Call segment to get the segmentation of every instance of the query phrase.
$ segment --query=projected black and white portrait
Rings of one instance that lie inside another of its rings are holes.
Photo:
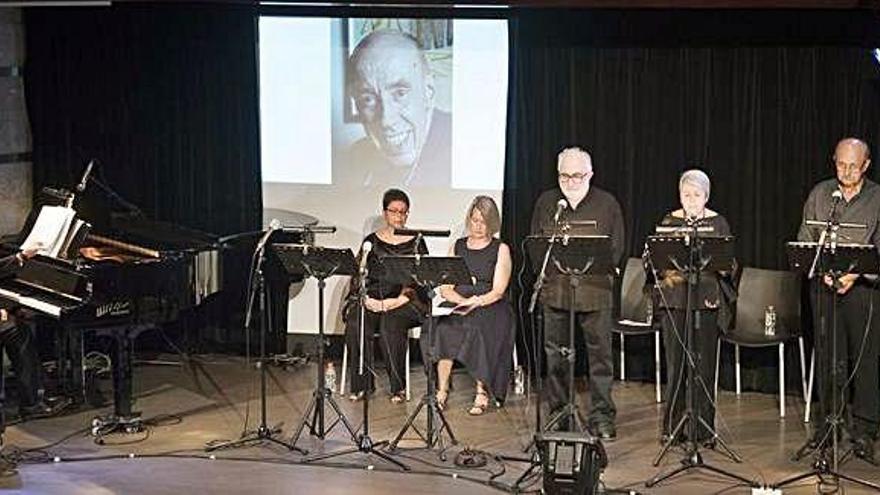
[[[367,31],[370,26],[362,25],[356,30],[349,29],[349,40],[357,39],[346,64],[346,95],[353,109],[353,120],[362,125],[364,136],[353,143],[342,153],[340,163],[334,165],[334,182],[365,186],[380,184],[396,184],[402,186],[434,186],[445,187],[450,184],[451,134],[452,122],[448,103],[450,90],[452,47],[452,32],[449,20],[416,20],[404,25],[387,26],[380,24],[376,30]],[[392,28],[408,28],[407,32]]]
[[[503,185],[508,67],[507,22],[495,19],[414,19],[260,16],[259,47],[260,155],[264,206],[272,219],[281,211],[307,215],[338,231],[317,241],[358,250],[365,235],[374,230],[383,213],[376,202],[388,188],[405,189],[419,206],[410,213],[409,225],[422,228],[448,228],[458,235],[465,229],[461,217],[450,211],[464,211],[476,194],[490,195],[500,204]],[[313,332],[317,325],[315,303],[318,288],[311,281],[289,301],[289,331]],[[326,332],[341,332],[340,305],[349,281],[339,276],[327,280]],[[429,239],[430,253],[449,253],[449,238]]]

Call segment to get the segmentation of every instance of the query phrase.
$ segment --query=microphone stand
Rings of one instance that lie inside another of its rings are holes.
[[[820,404],[825,403],[821,411],[828,416],[821,428],[825,431],[819,443],[813,449],[810,440],[794,454],[792,460],[798,461],[811,452],[816,453],[816,458],[810,471],[788,478],[773,485],[772,488],[779,489],[813,476],[822,481],[827,475],[837,480],[842,479],[880,492],[880,485],[839,472],[840,455],[839,446],[841,429],[844,421],[841,417],[842,407],[838,404],[843,398],[839,380],[837,322],[838,300],[839,300],[837,280],[846,272],[834,269],[824,258],[820,261],[821,252],[826,251],[833,257],[837,254],[837,233],[840,227],[859,229],[866,229],[868,225],[837,222],[836,212],[839,200],[834,202],[827,221],[806,220],[805,225],[824,227],[820,235],[813,261],[809,274],[809,278],[829,276],[833,281],[831,300],[831,358],[824,351],[827,345],[828,335],[828,318],[827,311],[821,311],[825,300],[821,293],[824,280],[814,281],[816,289],[816,303],[819,307],[819,331],[817,337],[816,353],[819,357],[820,374],[830,373],[831,387],[831,407],[827,407],[827,398],[820,394]],[[831,444],[831,458],[829,463],[828,442],[830,438]],[[825,261],[822,265],[817,273],[818,263]]]
[[[253,277],[248,296],[245,320],[245,330],[249,329],[252,319],[254,300],[259,297],[260,325],[260,356],[256,363],[260,371],[260,399],[261,421],[257,429],[249,432],[245,429],[237,440],[210,444],[205,449],[206,453],[221,449],[242,447],[256,441],[262,444],[266,441],[283,446],[289,450],[298,452],[305,455],[308,451],[274,437],[282,432],[280,425],[269,428],[267,418],[267,371],[266,338],[268,331],[267,296],[265,288],[265,278],[263,270],[265,258],[265,248],[272,234],[276,229],[270,228],[259,241],[255,253],[256,258],[252,273]]]
[[[695,335],[702,333],[700,322],[698,304],[698,294],[701,271],[709,265],[711,259],[703,257],[703,242],[699,234],[698,222],[689,219],[684,238],[684,242],[687,247],[688,260],[686,266],[681,266],[676,259],[671,260],[677,270],[686,276],[687,284],[686,291],[685,334],[682,358],[686,361],[685,372],[685,411],[652,463],[656,468],[675,443],[680,433],[687,431],[687,436],[685,457],[679,461],[681,465],[666,473],[658,474],[644,483],[650,488],[681,473],[696,469],[703,469],[743,483],[751,487],[756,487],[755,482],[737,474],[704,462],[697,437],[698,428],[701,428],[710,435],[734,462],[741,463],[742,459],[720,438],[711,425],[698,415],[695,406],[695,387],[697,380],[696,373],[702,357],[695,349]],[[704,392],[706,389],[704,379],[700,378]],[[669,404],[670,409],[674,404]]]

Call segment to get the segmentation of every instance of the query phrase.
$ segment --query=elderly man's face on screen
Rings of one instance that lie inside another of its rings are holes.
[[[428,131],[433,105],[433,83],[421,52],[411,39],[395,32],[375,32],[363,40],[353,57],[353,76],[350,91],[367,134],[381,152],[394,166],[412,166],[418,159]]]

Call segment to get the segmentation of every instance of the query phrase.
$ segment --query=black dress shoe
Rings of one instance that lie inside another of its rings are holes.
[[[60,398],[52,399],[48,401],[41,400],[35,404],[20,407],[20,413],[23,418],[35,419],[51,417],[56,415],[72,404],[71,398],[61,397]]]
[[[13,476],[17,474],[17,466],[15,462],[0,453],[0,478],[6,477]]]
[[[874,448],[873,441],[868,437],[860,437],[854,440],[853,452],[855,456],[871,464],[877,464],[874,455]]]
[[[591,424],[588,428],[590,434],[604,441],[612,441],[617,438],[616,429],[613,423],[609,422],[601,422],[603,423]]]

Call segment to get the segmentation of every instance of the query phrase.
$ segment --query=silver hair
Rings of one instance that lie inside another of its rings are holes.
[[[838,142],[835,148],[835,159],[836,157],[836,152],[837,148],[843,145],[851,146],[856,147],[862,149],[865,159],[866,160],[870,160],[871,157],[870,148],[867,143],[863,140],[859,138],[853,137],[848,137],[843,139]]]
[[[590,154],[586,151],[579,147],[570,147],[564,149],[558,154],[557,165],[557,170],[560,170],[563,159],[570,157],[577,158],[584,162],[588,170],[592,172],[592,160]]]
[[[707,199],[710,197],[711,181],[706,173],[699,169],[691,169],[684,172],[681,176],[679,183],[679,190],[685,183],[693,185],[699,188],[704,192]]]

